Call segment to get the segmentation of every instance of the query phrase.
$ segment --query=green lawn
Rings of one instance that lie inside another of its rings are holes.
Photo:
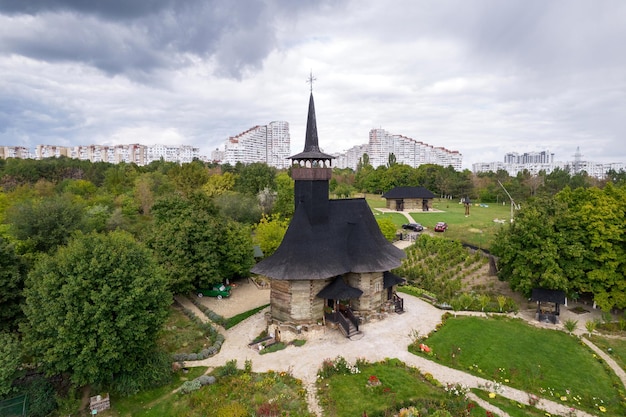
[[[374,215],[377,220],[383,219],[387,219],[391,220],[398,229],[402,229],[401,228],[402,225],[408,223],[408,219],[403,215],[398,213],[382,213],[378,211],[374,211]]]
[[[176,372],[171,383],[165,386],[150,390],[144,391],[132,396],[122,398],[112,397],[111,400],[112,409],[98,414],[105,416],[134,417],[136,416],[147,417],[176,416],[184,416],[187,406],[187,402],[186,398],[172,392],[181,386],[183,382],[193,379],[205,373],[207,367],[198,367],[196,368],[191,368],[187,374],[182,371]]]
[[[546,413],[545,411],[529,405],[528,403],[520,403],[498,395],[494,398],[490,398],[488,392],[480,389],[472,389],[471,391],[483,400],[497,407],[508,414],[512,417],[546,417]]]
[[[618,338],[610,338],[594,335],[589,339],[597,346],[607,353],[617,362],[620,367],[626,371],[626,340]]]
[[[300,381],[283,372],[254,373],[237,371],[233,375],[217,376],[217,382],[185,395],[174,392],[186,380],[191,380],[203,374],[207,367],[190,368],[189,374],[178,372],[173,383],[157,389],[142,392],[136,395],[125,398],[111,398],[112,409],[99,413],[99,415],[114,417],[193,417],[216,416],[243,416],[258,415],[265,405],[269,411],[290,415],[306,417],[310,416],[305,398],[305,392]],[[213,372],[219,373],[220,367]]]
[[[212,344],[205,336],[204,330],[194,323],[182,312],[180,307],[176,305],[172,305],[169,309],[169,315],[167,321],[159,333],[158,344],[164,348],[167,353],[196,353]]]
[[[573,407],[598,413],[600,406],[605,407],[607,415],[624,415],[626,410],[623,386],[607,365],[577,339],[563,332],[532,327],[518,319],[496,318],[459,317],[448,318],[443,326],[424,341],[434,352],[433,359],[445,365],[463,370],[490,380],[506,384]],[[420,355],[419,350],[413,345],[410,350]]]
[[[432,231],[436,223],[442,221],[448,223],[449,229],[441,235],[485,249],[489,249],[497,231],[510,222],[510,206],[498,204],[488,204],[484,207],[474,205],[470,209],[470,215],[466,218],[464,205],[460,204],[456,200],[434,199],[433,208],[439,211],[409,213],[414,220]],[[385,207],[385,200],[379,196],[369,194],[365,196],[368,203],[375,213],[381,213],[374,209]],[[399,227],[408,221],[403,215],[395,213],[376,215],[390,218]],[[504,220],[504,223],[494,222],[495,219]]]
[[[467,407],[467,402],[461,397],[446,393],[443,388],[434,385],[426,380],[416,368],[407,367],[400,361],[396,359],[390,359],[384,362],[356,365],[357,373],[350,372],[335,374],[325,378],[318,379],[318,396],[320,403],[324,409],[324,416],[335,417],[350,417],[359,416],[366,412],[368,416],[382,416],[393,415],[392,411],[398,411],[403,407],[415,406],[419,410],[425,408],[432,412],[438,409],[446,408],[454,415],[460,415]],[[485,411],[475,405],[470,416],[485,416]],[[381,384],[374,386],[367,382],[375,377]]]

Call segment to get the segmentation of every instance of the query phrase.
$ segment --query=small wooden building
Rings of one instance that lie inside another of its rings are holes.
[[[432,207],[432,202],[435,197],[433,193],[424,187],[420,186],[416,187],[396,187],[381,196],[386,199],[386,208],[399,211],[429,211]]]
[[[559,321],[558,318],[560,314],[560,305],[565,304],[566,300],[564,291],[539,288],[533,288],[531,296],[531,300],[537,302],[536,319],[541,322],[549,322],[555,324]]]
[[[406,254],[384,238],[365,198],[329,200],[329,182],[332,172],[331,163],[332,157],[319,150],[313,98],[312,93],[310,97],[304,152],[290,157],[292,161],[291,175],[295,182],[294,188],[295,212],[281,244],[274,254],[254,265],[252,272],[269,277],[271,281],[271,317],[275,322],[292,324],[296,326],[320,322],[327,318],[345,319],[357,326],[375,314],[379,314],[385,303],[392,302],[399,279],[385,279],[385,273],[399,266]],[[324,313],[338,313],[329,316]]]

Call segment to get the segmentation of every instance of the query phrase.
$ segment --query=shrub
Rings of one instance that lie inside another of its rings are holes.
[[[574,332],[577,327],[578,321],[576,320],[568,319],[564,322],[564,326],[566,330],[567,330],[569,334],[573,334],[571,333]]]
[[[215,372],[218,377],[221,377],[235,375],[238,373],[237,365],[237,361],[238,360],[234,359],[226,362],[224,366],[217,368]]]
[[[195,379],[196,380],[203,386],[206,385],[210,385],[215,383],[216,382],[216,378],[213,376],[205,375],[203,375]]]
[[[217,417],[247,417],[249,414],[248,410],[242,405],[234,402],[219,408],[216,413]]]
[[[199,379],[195,379],[190,381],[185,381],[180,388],[179,391],[182,394],[188,394],[201,388],[202,384],[197,380]]]
[[[155,351],[142,359],[141,363],[137,363],[133,369],[127,369],[114,377],[111,386],[111,390],[121,396],[127,396],[135,394],[140,391],[165,385],[170,382],[172,378],[171,359],[170,355],[165,352],[159,351]]]
[[[17,391],[21,394],[26,394],[28,397],[29,416],[36,417],[42,417],[50,415],[57,407],[57,399],[54,388],[51,382],[42,375],[37,374],[26,378],[25,379],[16,381],[16,385]]]

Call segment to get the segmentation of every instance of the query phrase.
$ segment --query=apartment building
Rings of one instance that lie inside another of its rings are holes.
[[[625,163],[599,163],[583,160],[578,148],[572,161],[554,161],[554,154],[548,151],[536,152],[529,152],[521,154],[514,152],[505,154],[504,158],[504,162],[480,162],[472,164],[472,170],[474,173],[489,172],[496,172],[499,170],[505,170],[511,176],[515,176],[519,173],[527,171],[532,175],[537,175],[542,171],[548,174],[552,173],[556,168],[570,172],[572,175],[585,171],[589,176],[601,179],[605,178],[609,170],[613,170],[617,172],[625,169]]]
[[[290,139],[289,126],[288,122],[282,121],[274,121],[266,125],[257,125],[235,136],[229,138],[225,141],[224,146],[222,163],[226,163],[234,165],[238,162],[246,164],[257,162],[263,162],[271,166],[281,169],[288,168],[289,164],[290,148]],[[220,155],[214,151],[213,155]]]
[[[452,151],[442,147],[436,147],[402,135],[392,134],[383,129],[372,129],[369,133],[369,144],[356,146],[343,153],[336,155],[338,167],[356,169],[359,161],[363,154],[368,153],[370,164],[374,167],[388,164],[390,154],[394,154],[396,162],[415,167],[425,164],[434,164],[447,167],[451,165],[456,170],[462,170],[462,155],[457,151]]]
[[[194,158],[200,158],[199,148],[186,145],[179,146],[157,145],[148,146],[139,144],[101,145],[94,144],[67,147],[54,145],[37,145],[33,156],[26,147],[0,147],[0,158],[28,158],[41,159],[61,156],[94,162],[106,162],[115,164],[122,163],[134,163],[141,166],[163,159],[168,162],[187,163],[192,162]]]
[[[0,146],[0,158],[4,159],[11,158],[27,159],[31,157],[29,148],[18,146]]]

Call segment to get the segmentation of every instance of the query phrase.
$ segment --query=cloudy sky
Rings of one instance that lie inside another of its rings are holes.
[[[293,154],[303,148],[309,89],[306,80],[311,70],[316,78],[314,89],[320,144],[326,152],[338,152],[367,142],[370,129],[379,128],[462,153],[464,169],[476,162],[502,161],[504,153],[549,150],[561,161],[572,160],[578,146],[586,161],[626,163],[626,2],[622,0],[384,0],[27,0],[0,0],[0,144],[34,147],[38,144],[73,145],[132,143],[197,145],[206,156],[228,138],[253,126],[280,119],[290,122]]]

